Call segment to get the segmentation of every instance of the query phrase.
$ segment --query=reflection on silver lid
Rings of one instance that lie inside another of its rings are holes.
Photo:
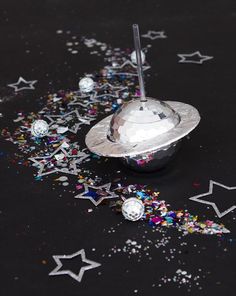
[[[148,97],[144,103],[139,100],[133,100],[126,103],[119,109],[117,111],[113,116],[110,123],[110,128],[108,132],[108,136],[110,140],[114,142],[125,143],[136,143],[141,142],[145,140],[149,140],[170,130],[176,126],[180,121],[180,117],[167,103],[149,98]]]
[[[150,98],[146,98],[147,102],[139,102],[141,100],[131,101],[123,105],[119,111],[112,115],[105,118],[92,127],[86,136],[85,142],[90,151],[102,156],[119,157],[133,156],[157,150],[167,146],[179,140],[191,132],[198,124],[200,120],[200,116],[196,108],[190,105],[181,102],[169,101],[160,101]]]

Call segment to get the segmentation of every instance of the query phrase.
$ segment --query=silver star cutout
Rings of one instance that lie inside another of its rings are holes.
[[[81,96],[77,95],[73,96],[73,97],[72,101],[67,105],[78,105],[83,107],[87,107],[91,104],[99,102],[100,101],[95,99],[97,92],[95,92],[91,94],[86,96]]]
[[[141,35],[142,37],[151,39],[152,40],[159,39],[163,39],[168,37],[165,35],[165,31],[156,31],[150,30],[145,34]]]
[[[16,83],[8,84],[9,87],[14,88],[15,92],[18,92],[22,90],[33,90],[35,89],[34,84],[37,83],[37,80],[27,81],[22,77],[19,77],[18,81]],[[23,83],[24,83],[24,86],[18,87],[18,86]]]
[[[55,124],[62,124],[62,125],[66,124],[66,125],[71,121],[73,120],[73,115],[75,115],[77,122],[75,123],[70,127],[68,127],[68,130],[71,132],[76,134],[80,128],[80,126],[84,124],[89,125],[91,121],[95,120],[95,118],[92,118],[80,115],[77,109],[76,110],[70,111],[70,112],[63,115],[45,115],[46,118],[50,120],[49,126],[53,128],[52,126]]]
[[[207,201],[203,199],[202,198],[202,197],[207,196],[213,194],[213,186],[216,185],[221,187],[227,190],[236,190],[236,187],[229,187],[217,182],[210,180],[209,184],[209,188],[208,192],[191,197],[190,200],[205,204],[212,206],[216,213],[219,218],[223,217],[224,216],[235,209],[236,207],[236,205],[234,205],[229,208],[223,212],[220,212],[217,206],[214,202]]]
[[[85,153],[80,151],[75,155],[73,155],[71,151],[74,149],[78,149],[79,147],[74,146],[67,152],[65,148],[64,149],[61,144],[61,146],[56,149],[53,153],[47,156],[29,158],[29,160],[33,162],[37,166],[39,170],[37,176],[40,177],[51,174],[59,172],[68,174],[77,175],[81,171],[77,166],[83,161],[87,158],[89,157],[89,155]],[[56,165],[56,161],[58,161],[58,164],[66,164],[66,166],[60,166]],[[47,171],[47,166],[52,170]],[[50,168],[50,163],[53,167]],[[63,159],[65,158],[66,160]]]
[[[181,58],[179,61],[179,63],[188,63],[199,64],[203,64],[203,62],[208,60],[213,59],[213,56],[209,56],[203,55],[198,51],[188,54],[177,54],[177,56]]]
[[[84,184],[84,192],[75,196],[75,198],[86,199],[90,200],[95,206],[98,206],[103,200],[108,199],[112,199],[118,197],[115,193],[110,191],[111,183],[109,183],[99,186],[94,186],[86,184]],[[88,195],[90,191],[89,188],[91,188],[95,190],[95,195],[99,196],[98,197],[97,199],[92,195]],[[106,194],[107,195],[102,194],[102,192]]]
[[[117,71],[112,73],[114,75],[121,75],[134,76],[138,76],[137,72],[137,68],[130,60],[126,60],[125,62],[120,65],[114,66],[106,66],[105,68],[112,71]],[[145,71],[151,68],[151,67],[147,65],[145,65],[142,66],[144,72]],[[125,70],[126,67],[129,67],[134,71],[130,72],[125,71]]]
[[[81,282],[83,276],[85,271],[101,266],[101,264],[91,260],[89,260],[86,258],[85,251],[86,250],[82,249],[81,250],[77,252],[70,255],[53,255],[53,259],[54,259],[57,265],[57,267],[49,273],[50,276],[61,275],[68,275],[74,279],[79,282]],[[77,257],[77,256],[81,256],[82,262],[83,262],[89,265],[87,265],[82,267],[81,268],[78,274],[76,274],[70,270],[64,270],[62,269],[63,265],[60,259],[71,259]]]
[[[125,90],[127,90],[127,87],[119,86],[114,86],[109,83],[104,83],[103,85],[97,88],[97,93],[95,97],[95,99],[103,99],[101,98],[105,97],[120,98],[119,93]]]

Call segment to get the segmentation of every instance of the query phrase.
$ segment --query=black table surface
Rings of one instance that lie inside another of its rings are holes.
[[[235,295],[236,283],[235,254],[235,213],[231,213],[220,219],[215,214],[213,208],[188,200],[191,196],[208,191],[209,179],[231,187],[236,186],[236,118],[235,114],[236,98],[236,44],[235,40],[236,26],[236,2],[231,0],[180,1],[160,0],[95,1],[73,0],[9,1],[1,0],[0,34],[1,38],[0,55],[0,97],[1,127],[14,128],[17,111],[36,112],[40,109],[38,98],[61,89],[77,89],[79,77],[104,67],[103,61],[98,55],[91,55],[85,47],[73,56],[67,51],[66,43],[71,35],[88,36],[120,48],[133,47],[131,23],[138,23],[142,33],[152,30],[165,31],[168,38],[161,40],[141,40],[152,45],[147,56],[151,69],[146,80],[147,94],[157,98],[182,101],[193,105],[200,110],[202,119],[199,126],[184,143],[175,160],[162,173],[138,174],[125,168],[117,161],[110,159],[94,168],[97,174],[104,177],[105,182],[111,181],[116,171],[121,171],[126,180],[126,184],[147,184],[161,192],[161,197],[170,203],[173,209],[186,209],[204,219],[211,219],[218,223],[222,223],[232,232],[222,237],[190,234],[180,240],[177,229],[168,229],[165,234],[169,239],[169,243],[161,248],[144,249],[149,243],[160,236],[145,223],[128,223],[106,206],[95,208],[88,202],[79,202],[61,186],[52,186],[53,176],[40,181],[34,179],[35,169],[8,162],[10,158],[18,149],[13,145],[1,138],[0,176],[1,180],[0,207],[1,250],[0,255],[1,295],[122,295]],[[102,264],[99,268],[86,271],[80,284],[68,276],[49,277],[48,273],[56,267],[52,255],[70,254],[85,248],[87,258]],[[214,58],[201,64],[180,64],[177,54],[199,51]],[[235,204],[235,191],[221,190],[213,199],[222,211]],[[16,81],[21,76],[29,80],[38,80],[34,91],[29,90],[16,94],[6,85]],[[141,257],[129,256],[124,252],[117,254],[111,251],[114,246],[122,249],[128,239],[137,241],[142,247]],[[172,280],[178,269],[185,270],[192,276],[189,284],[179,284]],[[163,283],[162,277],[170,278],[169,282]],[[80,139],[84,141],[85,129]],[[88,208],[93,208],[93,212],[88,214]],[[62,35],[55,34],[59,30],[63,31]]]

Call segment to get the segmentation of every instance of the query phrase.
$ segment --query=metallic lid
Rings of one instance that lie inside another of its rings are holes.
[[[111,141],[119,143],[138,143],[147,140],[151,139],[168,131],[175,127],[180,121],[180,117],[167,103],[149,98],[148,97],[144,103],[139,100],[133,100],[125,103],[116,111],[112,117],[110,124],[110,128],[108,132],[108,137]]]
[[[90,151],[102,156],[119,157],[132,156],[160,149],[177,141],[191,132],[198,124],[200,120],[200,116],[196,108],[190,105],[181,102],[169,101],[164,102],[149,98],[147,98],[147,106],[145,107],[146,102],[142,102],[145,110],[140,110],[140,100],[130,102],[121,107],[116,113],[105,118],[92,127],[86,136],[85,142]]]

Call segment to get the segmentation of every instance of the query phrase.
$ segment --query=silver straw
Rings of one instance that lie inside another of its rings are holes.
[[[138,77],[139,81],[139,85],[140,89],[141,97],[140,101],[142,102],[146,102],[148,100],[146,100],[144,84],[143,73],[142,63],[141,54],[141,47],[140,40],[139,27],[137,24],[133,24],[133,32],[135,48],[136,53],[137,67]]]

